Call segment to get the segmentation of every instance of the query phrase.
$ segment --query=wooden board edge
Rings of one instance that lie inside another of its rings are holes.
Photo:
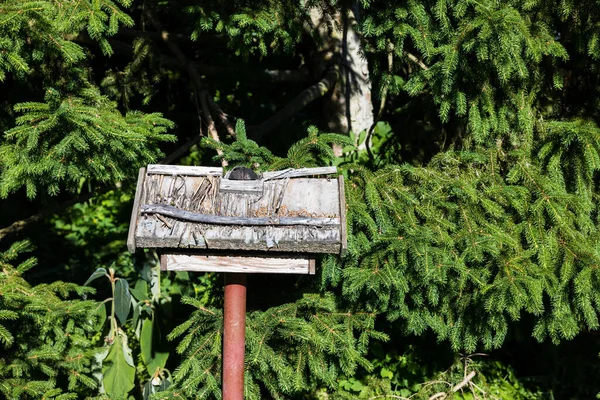
[[[167,262],[168,262],[167,258],[168,254],[163,254],[161,255],[160,256],[160,270],[163,271],[167,271]]]
[[[339,175],[338,178],[339,195],[340,211],[340,237],[341,241],[340,252],[340,256],[344,257],[347,251],[347,231],[346,208],[346,204],[344,184],[344,179],[343,175]]]
[[[290,274],[314,274],[314,270],[315,260],[307,257],[266,257],[246,256],[240,255],[236,256],[188,254],[163,254],[161,257],[161,271],[214,272],[241,273],[267,273]]]
[[[147,168],[147,174],[168,175],[200,176],[222,176],[222,167],[189,166],[173,165],[163,164],[149,164]]]
[[[139,171],[135,194],[130,223],[127,240],[127,247],[129,252],[133,254],[136,249],[135,238],[135,234],[137,227],[137,222],[139,217],[140,211],[140,204],[142,196],[146,174],[146,168],[142,167]]]
[[[310,176],[329,175],[337,173],[337,167],[333,166],[329,167],[319,167],[307,168],[293,169],[274,171],[267,171],[263,173],[262,179],[266,181],[267,180],[290,178],[294,178]]]

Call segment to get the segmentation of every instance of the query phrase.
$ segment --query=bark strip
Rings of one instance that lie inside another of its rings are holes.
[[[152,205],[145,205],[141,206],[141,212],[148,214],[157,214],[192,222],[220,225],[260,226],[292,226],[296,225],[311,226],[335,226],[340,224],[339,218],[317,218],[295,217],[236,217],[201,214],[189,211],[179,209],[173,206],[162,204],[154,204]]]

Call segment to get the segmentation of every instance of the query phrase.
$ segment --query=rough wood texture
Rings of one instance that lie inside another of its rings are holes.
[[[197,176],[206,176],[211,175],[222,176],[222,168],[218,167],[189,166],[168,165],[152,164],[147,167],[148,174],[176,175]]]
[[[206,176],[211,175],[222,176],[223,169],[219,167],[187,166],[164,165],[156,164],[152,164],[147,167],[148,174],[176,175],[195,176]],[[279,171],[273,171],[265,172],[261,175],[263,180],[281,179],[287,177],[302,177],[324,175],[328,175],[337,173],[337,167],[317,167],[313,168],[290,169]]]
[[[341,241],[340,256],[344,256],[347,251],[347,231],[346,210],[346,206],[344,184],[344,178],[341,174],[338,178],[339,195],[340,213],[339,211],[340,219],[340,229]]]
[[[132,212],[129,229],[127,241],[127,247],[129,252],[134,253],[136,248],[135,237],[135,233],[139,216],[140,202],[143,195],[143,188],[144,180],[146,173],[146,169],[142,167],[139,171],[138,178]]]
[[[288,169],[287,170],[277,171],[264,172],[261,180],[268,180],[288,178],[292,178],[312,176],[325,175],[329,175],[337,173],[337,167],[318,167],[314,168]]]
[[[261,181],[229,181],[219,176],[221,168],[157,166],[150,166],[146,176],[142,178],[141,199],[134,212],[139,212],[135,234],[135,247],[147,247],[209,250],[237,250],[275,252],[316,253],[339,253],[344,246],[341,211],[345,213],[345,207],[341,204],[340,193],[344,183],[337,178],[294,178],[295,174],[305,175],[330,174],[335,171],[334,167],[299,170],[288,170],[266,173]],[[260,183],[260,192],[255,187],[252,191],[221,190],[231,182]]]
[[[273,273],[296,274],[314,274],[314,259],[304,258],[257,257],[241,256],[188,255],[171,254],[161,255],[161,269],[168,271],[220,272],[243,273]]]
[[[331,225],[335,226],[340,224],[339,218],[318,218],[296,217],[279,217],[275,216],[269,217],[237,217],[214,215],[208,215],[182,210],[176,207],[162,204],[156,204],[154,205],[145,205],[141,206],[141,212],[147,214],[158,214],[164,216],[168,216],[179,220],[209,224],[222,225],[257,226],[290,226],[301,225],[322,227]]]
[[[220,182],[220,192],[230,192],[253,193],[263,193],[263,182],[260,180],[236,180],[222,179]]]

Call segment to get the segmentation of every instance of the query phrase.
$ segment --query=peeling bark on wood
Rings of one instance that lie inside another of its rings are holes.
[[[333,225],[334,226],[339,226],[340,222],[339,218],[311,218],[289,217],[265,217],[243,218],[214,215],[210,215],[200,214],[179,209],[180,208],[162,204],[146,205],[141,207],[141,212],[148,214],[156,214],[168,216],[179,220],[209,224],[222,225],[257,226],[292,226],[303,225],[320,227]]]
[[[311,169],[277,171],[268,173],[260,181],[228,181],[216,173],[222,173],[221,168],[156,166],[150,166],[141,185],[140,203],[134,211],[139,213],[135,230],[135,247],[210,250],[236,250],[267,252],[312,253],[339,253],[344,246],[341,211],[346,209],[341,205],[340,192],[343,181],[331,178],[293,178],[297,176],[334,173],[335,169],[331,167]],[[222,189],[233,183],[260,183],[260,191],[256,187],[249,191],[230,191]]]
[[[136,246],[135,239],[135,233],[140,212],[139,211],[141,198],[143,197],[143,187],[144,179],[146,172],[146,168],[140,168],[139,172],[134,201],[127,241],[127,248],[130,253],[135,253]]]

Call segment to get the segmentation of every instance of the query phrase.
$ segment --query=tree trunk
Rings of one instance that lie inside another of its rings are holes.
[[[312,9],[311,18],[314,27],[322,39],[321,56],[321,62],[327,62],[339,57],[341,78],[332,92],[331,96],[326,99],[327,103],[324,110],[324,116],[327,128],[331,131],[344,133],[368,131],[374,120],[368,63],[362,52],[360,38],[355,29],[356,21],[353,11],[348,10],[346,16],[339,13],[331,15],[325,13],[321,14],[319,9]],[[361,147],[366,146],[362,142]]]

